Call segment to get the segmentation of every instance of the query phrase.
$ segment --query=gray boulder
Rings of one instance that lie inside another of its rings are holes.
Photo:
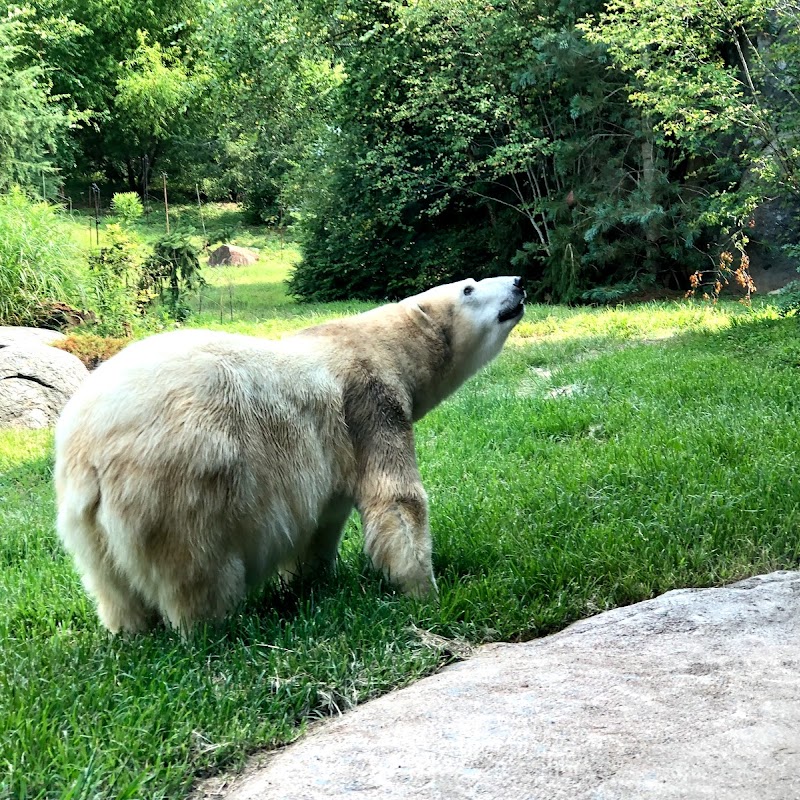
[[[44,344],[34,343],[30,344],[11,344],[0,348],[0,427],[27,428],[32,429],[52,426],[66,403],[87,376],[88,371],[78,358],[62,350]]]
[[[259,257],[257,252],[246,248],[230,245],[221,245],[209,257],[209,266],[232,265],[240,266],[255,263]]]
[[[550,637],[526,643],[484,646],[468,660],[317,727],[306,737],[280,751],[254,758],[240,777],[212,779],[198,786],[193,797],[208,800],[327,800],[356,797],[360,800],[469,800],[480,798],[518,800],[786,800],[800,796],[800,572],[778,572],[717,589],[672,591],[656,599],[594,616]]]
[[[44,345],[52,344],[66,338],[64,334],[57,331],[47,329],[17,326],[0,326],[0,348],[17,345],[22,346],[35,344]]]

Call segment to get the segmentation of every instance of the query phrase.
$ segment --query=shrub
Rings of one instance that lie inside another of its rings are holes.
[[[137,193],[133,192],[128,192],[124,193],[114,193],[112,200],[111,207],[113,214],[119,218],[125,224],[130,224],[140,218],[143,214],[144,209],[141,201]]]
[[[186,302],[186,293],[205,284],[205,280],[200,273],[199,250],[191,241],[188,232],[177,231],[163,237],[156,243],[153,253],[145,264],[139,286],[141,296],[151,299],[159,298],[164,302],[171,316],[178,321],[184,320],[189,314],[189,308]]]
[[[31,201],[18,187],[5,195],[0,195],[0,324],[17,325],[36,325],[42,306],[52,302],[63,302],[73,306],[83,306],[86,300],[80,267],[81,257],[79,249],[56,208],[47,203]]]
[[[127,338],[105,337],[92,334],[73,334],[62,340],[55,342],[55,346],[78,357],[89,370],[95,369],[101,363],[117,353],[131,341]]]
[[[131,325],[137,313],[137,299],[136,295],[141,273],[141,260],[136,243],[131,239],[130,235],[117,224],[111,224],[106,227],[105,234],[109,244],[90,256],[89,263],[93,278],[93,289],[98,318],[97,329],[103,333],[116,336],[124,335],[129,336],[131,332]]]
[[[792,281],[784,287],[778,294],[776,300],[776,305],[781,316],[794,316],[800,314],[800,281]]]

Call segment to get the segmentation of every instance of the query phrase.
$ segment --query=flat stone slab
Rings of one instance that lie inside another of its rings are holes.
[[[800,797],[800,572],[776,572],[717,589],[673,591],[650,601],[600,614],[549,637],[522,644],[484,646],[470,659],[313,728],[309,735],[285,749],[256,757],[241,776],[214,779],[199,786],[196,798],[309,800],[337,798],[381,799],[534,798],[538,800],[667,800],[788,800]]]

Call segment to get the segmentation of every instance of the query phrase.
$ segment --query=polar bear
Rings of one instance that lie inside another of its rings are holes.
[[[159,619],[186,632],[201,620],[220,619],[233,610],[251,588],[280,572],[285,578],[334,561],[345,522],[355,505],[363,521],[366,552],[374,565],[405,593],[420,598],[435,592],[427,500],[416,464],[412,425],[494,357],[524,313],[524,291],[520,277],[497,277],[447,284],[365,313],[314,327],[279,341],[201,330],[185,330],[156,335],[132,344],[98,368],[69,401],[57,423],[55,477],[60,538],[74,559],[103,625],[111,632],[143,630]]]

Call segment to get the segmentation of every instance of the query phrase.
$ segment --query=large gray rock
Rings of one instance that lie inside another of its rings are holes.
[[[202,784],[196,796],[229,800],[346,798],[390,800],[394,798],[532,798],[544,800],[670,799],[787,800],[800,797],[800,573],[783,572],[752,579],[721,589],[674,591],[647,602],[598,615],[553,636],[523,644],[486,646],[469,660],[315,728],[309,736],[281,751],[257,758],[240,779]]]
[[[20,326],[0,326],[0,348],[17,345],[24,346],[34,344],[52,344],[66,338],[64,334],[53,330]]]
[[[209,256],[209,266],[230,265],[248,265],[256,262],[258,258],[258,253],[247,248],[230,245],[221,245]]]
[[[0,348],[0,427],[31,428],[41,428],[53,425],[65,404],[89,373],[78,358],[62,350],[42,344],[21,345],[12,345]]]

